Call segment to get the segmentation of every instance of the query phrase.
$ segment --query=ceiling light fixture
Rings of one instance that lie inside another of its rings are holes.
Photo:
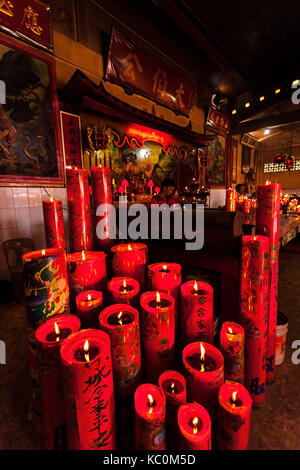
[[[247,102],[245,105],[246,108],[250,107],[250,102]]]
[[[265,135],[269,135],[270,134],[270,130],[269,129],[265,129],[264,132]]]
[[[262,101],[266,98],[264,96],[260,96],[259,100]]]

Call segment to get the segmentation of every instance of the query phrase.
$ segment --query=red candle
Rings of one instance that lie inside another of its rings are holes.
[[[242,236],[242,249],[240,295],[241,306],[240,317],[240,322],[243,326],[245,330],[245,385],[251,396],[254,404],[258,404],[264,401],[265,395],[266,364],[267,328],[268,320],[269,264],[268,260],[269,248],[269,238],[258,235]]]
[[[224,360],[220,351],[210,344],[202,342],[194,342],[187,345],[183,351],[183,360],[184,370],[187,382],[188,400],[190,402],[196,401],[197,402],[205,407],[211,416],[213,416],[216,410],[218,391],[220,386],[224,381]]]
[[[76,297],[76,307],[77,315],[80,317],[83,328],[98,328],[98,319],[101,309],[103,301],[103,297],[102,292],[95,290],[90,290],[79,293]]]
[[[132,278],[128,277],[113,277],[108,283],[108,290],[110,298],[111,303],[115,304],[118,303],[125,303],[137,307],[138,305],[140,290],[139,282]]]
[[[91,212],[89,190],[88,171],[84,169],[75,169],[66,169],[66,178],[69,213],[70,241],[71,252],[76,252],[84,250],[92,250],[93,246],[93,233]]]
[[[159,376],[164,370],[173,368],[174,364],[175,346],[175,302],[173,297],[166,293],[162,292],[151,292],[144,292],[140,298],[141,310],[141,336],[143,347],[143,373],[146,380],[157,383]]]
[[[225,380],[230,380],[244,384],[244,354],[245,332],[242,326],[233,322],[224,322],[221,329],[220,336],[220,348],[224,358],[224,374]]]
[[[247,196],[245,196],[243,200],[242,207],[242,212],[245,213],[250,213],[251,207],[251,203]]]
[[[112,194],[111,173],[109,167],[91,167],[91,181],[92,191],[93,209],[93,213],[94,227],[96,228],[99,221],[103,226],[103,216],[97,216],[96,214],[98,206],[102,205],[104,210],[105,208],[106,210],[105,220],[106,224],[104,228],[106,236],[102,239],[98,238],[97,233],[95,233],[95,237],[94,244],[95,250],[107,250],[111,246],[112,242],[109,238],[108,225],[109,221],[107,212],[108,210],[108,206],[112,204]]]
[[[180,436],[178,428],[177,419],[178,410],[180,406],[186,403],[186,381],[183,375],[176,371],[172,370],[167,370],[160,375],[159,380],[159,384],[161,391],[165,394],[166,400],[166,418],[167,440],[167,450],[175,450],[179,448],[179,436]]]
[[[278,278],[279,235],[280,217],[280,201],[281,185],[273,183],[258,187],[257,194],[256,229],[257,233],[268,236],[270,240],[269,248],[270,270],[269,301],[269,316],[268,331],[266,367],[267,371],[267,382],[273,382],[275,375],[275,357],[276,337],[277,315]]]
[[[80,329],[80,321],[78,317],[73,315],[64,314],[52,316],[45,323],[38,327],[35,333],[35,337],[37,342],[37,368],[38,374],[39,402],[41,413],[41,418],[43,425],[43,431],[45,439],[45,448],[48,450],[61,450],[66,448],[65,435],[65,425],[62,386],[61,368],[60,359],[60,348],[64,340],[71,334]]]
[[[69,309],[69,288],[66,264],[66,256],[63,250],[56,248],[50,248],[42,250],[29,252],[22,255],[24,266],[25,300],[27,319],[30,326],[34,329],[49,316],[54,314],[63,313]]]
[[[126,244],[120,244],[116,245],[111,248],[112,254],[112,268],[115,276],[120,277],[134,277],[140,284],[142,290],[145,282],[145,271],[148,255],[148,250],[147,245],[140,243],[130,243]]]
[[[181,435],[180,442],[180,450],[211,450],[211,419],[206,409],[195,401],[194,403],[190,403],[180,406],[178,413],[178,424]]]
[[[76,296],[81,292],[88,290],[96,290],[104,292],[106,291],[107,278],[106,261],[106,256],[104,252],[84,252],[72,253],[67,255],[67,260],[68,274],[70,286],[70,294],[72,307],[75,309],[76,305],[75,300]]]
[[[228,381],[221,385],[218,396],[217,429],[217,446],[219,450],[246,450],[248,446],[250,429],[251,417],[252,400],[248,392],[244,386],[238,383]]]
[[[60,350],[63,368],[64,388],[64,405],[66,421],[68,450],[116,450],[115,407],[110,342],[109,335],[102,330],[86,329],[73,334],[65,340]]]
[[[160,388],[152,384],[145,383],[139,386],[136,391],[134,396],[135,410],[135,446],[136,450],[166,450],[166,424],[165,420],[166,412],[166,404],[165,395],[161,392]]]
[[[237,209],[237,193],[235,189],[230,188],[226,190],[226,211],[236,211]]]
[[[189,281],[181,285],[181,344],[184,346],[191,342],[201,340],[213,344],[213,290],[212,286],[206,283],[198,281]]]
[[[46,243],[48,248],[60,248],[64,250],[66,249],[65,235],[64,228],[63,212],[62,203],[60,200],[54,200],[51,196],[50,200],[43,201],[43,210],[45,230],[46,239]]]

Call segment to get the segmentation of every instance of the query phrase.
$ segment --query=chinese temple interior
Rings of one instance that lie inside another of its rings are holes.
[[[300,450],[300,51],[298,44],[300,5],[298,1],[202,2],[194,0],[12,0],[0,2],[0,450],[84,450],[121,451]]]

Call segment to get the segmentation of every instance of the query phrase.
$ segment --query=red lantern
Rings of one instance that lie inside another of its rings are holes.
[[[93,216],[95,231],[95,237],[94,244],[95,250],[104,251],[108,249],[113,243],[109,238],[109,230],[108,225],[109,221],[108,214],[109,209],[109,205],[112,205],[112,196],[111,173],[109,167],[91,167],[91,184],[92,188],[93,210]],[[97,233],[97,227],[98,223],[104,224],[103,219],[104,216],[106,224],[104,227],[106,236],[102,239],[98,238]],[[102,216],[96,216],[97,208],[101,205],[106,212],[106,215]]]
[[[294,156],[290,155],[286,157],[286,167],[288,171],[289,169],[289,171],[293,169],[294,161]]]
[[[66,249],[65,235],[64,228],[63,212],[62,203],[60,200],[55,200],[51,199],[43,202],[43,210],[45,230],[46,239],[46,243],[48,248],[60,248],[64,250]]]
[[[194,402],[183,405],[179,408],[178,415],[178,424],[181,435],[181,441],[180,450],[211,450],[211,419],[206,409],[198,403]]]

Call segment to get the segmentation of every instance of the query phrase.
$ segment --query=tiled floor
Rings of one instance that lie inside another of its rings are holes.
[[[277,368],[275,383],[267,388],[267,399],[261,408],[253,410],[250,449],[300,449],[300,416],[299,401],[300,379],[300,365],[293,365],[291,361],[292,350],[291,345],[293,341],[300,338],[300,254],[286,253],[280,254],[279,309],[289,317],[289,331],[287,339],[287,347],[285,363]],[[0,365],[0,449],[41,449],[43,444],[40,436],[36,435],[27,419],[29,391],[29,382],[26,340],[24,331],[25,323],[24,306],[9,305],[0,307],[0,338],[6,342],[7,348],[7,365]]]

